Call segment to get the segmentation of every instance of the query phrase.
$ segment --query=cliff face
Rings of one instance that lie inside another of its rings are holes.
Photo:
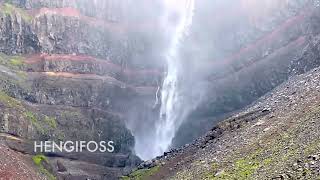
[[[49,158],[45,168],[52,174],[59,177],[70,178],[74,177],[103,179],[107,177],[111,179],[118,177],[141,161],[133,154],[134,138],[131,133],[126,127],[127,111],[132,105],[140,107],[139,111],[151,111],[154,101],[154,95],[161,78],[161,65],[147,60],[153,56],[148,45],[150,41],[148,33],[142,34],[141,30],[148,27],[149,20],[131,16],[126,10],[133,5],[128,1],[50,1],[16,1],[0,1],[0,74],[1,108],[0,112],[1,138],[1,144],[14,150],[26,154],[27,163],[33,167],[31,157],[35,155],[31,147],[33,140],[52,140],[91,141],[111,140],[115,142],[115,153],[97,154],[58,154]],[[43,175],[30,171],[32,177]],[[1,164],[7,163],[7,159],[1,159]],[[61,165],[65,171],[60,172]],[[96,168],[87,168],[91,166]]]
[[[196,72],[197,76],[189,78],[191,82],[196,82],[201,81],[206,83],[205,90],[201,91],[204,100],[194,112],[193,111],[185,124],[181,127],[176,138],[175,143],[177,146],[182,145],[204,133],[208,130],[208,123],[214,123],[231,113],[244,107],[285,81],[296,72],[299,65],[299,74],[319,65],[318,61],[311,57],[307,58],[303,54],[309,44],[314,44],[309,40],[316,35],[310,35],[311,22],[316,12],[314,1],[282,1],[284,2],[266,1],[259,2],[251,1],[240,1],[236,3],[220,2],[210,6],[207,1],[200,1],[197,7],[203,11],[196,13],[193,27],[194,37],[191,37],[190,44],[197,43],[197,48],[188,44],[185,51],[186,53],[190,52],[201,55],[196,62],[191,60],[187,62],[185,71]],[[214,17],[211,24],[204,21],[209,15]],[[265,6],[264,11],[259,10],[259,6]],[[198,34],[199,31],[211,33]],[[191,129],[199,129],[199,131],[191,131]],[[210,41],[206,40],[209,36],[212,40]],[[226,11],[233,8],[235,11]],[[190,137],[186,142],[185,137]],[[252,19],[257,17],[259,20]]]
[[[10,54],[21,53],[28,54],[37,52],[55,54],[74,54],[72,53],[89,55],[106,59],[120,65],[125,58],[127,63],[132,63],[136,61],[140,58],[138,66],[141,68],[146,64],[143,59],[144,53],[147,53],[146,49],[151,47],[146,47],[158,36],[154,36],[159,30],[157,27],[157,20],[160,14],[152,11],[153,16],[145,16],[158,3],[152,5],[143,1],[136,3],[134,7],[131,1],[96,1],[90,2],[85,0],[76,2],[71,0],[63,1],[36,1],[11,1],[11,3],[2,3],[3,16],[2,21],[3,30],[2,33],[9,33],[2,36],[7,39],[2,45],[8,48],[3,48],[6,54]],[[145,9],[144,16],[139,16],[141,9]],[[153,39],[148,38],[152,33]]]
[[[32,32],[31,28],[26,21],[27,21],[28,15],[24,14],[18,14],[6,15],[12,13],[14,7],[12,5],[6,4],[2,6],[1,21],[1,52],[3,52],[8,54],[31,53],[39,51],[40,49],[38,42],[37,36]]]

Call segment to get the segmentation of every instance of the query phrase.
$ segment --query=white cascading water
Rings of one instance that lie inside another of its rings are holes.
[[[168,11],[168,16],[166,22],[168,28],[174,26],[171,32],[171,41],[166,55],[167,65],[167,73],[162,87],[162,91],[160,115],[158,122],[156,122],[156,134],[154,151],[155,155],[159,155],[168,150],[174,137],[177,130],[181,125],[188,111],[185,107],[183,94],[180,89],[180,82],[179,81],[181,64],[182,62],[179,54],[180,44],[181,42],[186,36],[192,23],[194,12],[195,4],[195,0],[165,0],[166,7]],[[177,19],[176,20],[174,25],[170,24],[170,16],[175,15]]]

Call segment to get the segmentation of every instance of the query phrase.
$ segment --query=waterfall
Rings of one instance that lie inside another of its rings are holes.
[[[174,137],[177,130],[181,125],[189,110],[185,106],[185,100],[184,91],[180,89],[183,82],[179,82],[181,75],[181,63],[183,63],[179,51],[181,42],[188,33],[189,29],[192,24],[193,16],[195,5],[195,0],[165,0],[168,11],[169,16],[167,17],[168,19],[171,13],[175,14],[177,19],[174,25],[170,25],[170,22],[166,22],[168,23],[167,27],[173,26],[170,45],[166,53],[167,67],[167,71],[166,76],[163,83],[161,96],[161,104],[160,115],[159,119],[156,123],[155,152],[157,156],[168,150]]]
[[[156,107],[159,101],[161,101],[160,114],[158,118],[150,123],[147,119],[143,124],[136,125],[136,121],[130,121],[127,125],[131,130],[135,130],[137,126],[145,128],[150,128],[142,131],[133,131],[135,138],[135,152],[142,160],[148,160],[160,155],[169,149],[177,130],[181,125],[183,121],[191,110],[192,106],[191,105],[194,101],[190,95],[190,84],[184,80],[181,80],[181,77],[185,77],[182,66],[184,62],[180,56],[180,46],[182,41],[188,34],[189,29],[192,24],[193,16],[195,5],[195,0],[163,0],[165,9],[160,23],[162,24],[164,36],[168,39],[168,44],[167,48],[163,54],[167,62],[167,69],[166,76],[162,85],[162,89],[158,88],[154,107]],[[158,93],[159,95],[161,89],[161,98],[158,99]],[[141,117],[142,119],[149,116],[147,115]]]

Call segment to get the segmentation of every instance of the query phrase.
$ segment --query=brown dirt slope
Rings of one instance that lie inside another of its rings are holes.
[[[31,158],[30,157],[18,152],[12,150],[3,144],[0,144],[0,179],[7,180],[32,180],[36,179],[40,180],[43,179],[47,179],[39,173]]]

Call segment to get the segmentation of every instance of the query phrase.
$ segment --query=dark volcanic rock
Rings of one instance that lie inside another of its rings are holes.
[[[29,23],[23,18],[21,14],[17,13],[8,14],[1,12],[0,13],[0,51],[9,54],[33,53],[36,53],[40,51],[40,46],[38,38],[29,25]]]
[[[67,169],[63,164],[61,161],[57,160],[57,164],[58,172],[63,172],[67,171]]]

